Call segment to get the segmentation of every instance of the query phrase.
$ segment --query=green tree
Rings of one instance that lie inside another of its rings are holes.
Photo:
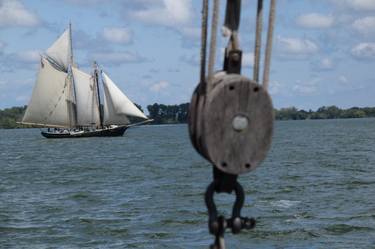
[[[186,123],[188,114],[189,103],[186,103],[178,105],[167,105],[154,103],[153,105],[148,105],[147,108],[150,114],[150,118],[154,119],[154,123],[157,124],[180,123]]]
[[[26,109],[26,106],[22,106],[24,107],[15,107],[9,108],[2,110],[0,110],[0,128],[7,128],[5,129],[14,128],[18,128],[23,126],[15,122],[20,122]]]

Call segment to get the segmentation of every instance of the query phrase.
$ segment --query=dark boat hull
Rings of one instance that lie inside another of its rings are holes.
[[[46,132],[42,131],[41,133],[43,137],[50,138],[74,138],[95,137],[110,137],[123,136],[128,127],[129,126],[118,126],[120,127],[109,128],[98,130],[92,131],[74,132],[66,133],[50,132]]]

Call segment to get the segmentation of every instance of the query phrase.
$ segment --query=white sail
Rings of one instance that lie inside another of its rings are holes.
[[[28,105],[27,109],[23,118],[22,123],[48,126],[53,127],[70,127],[69,113],[68,109],[67,98],[68,82],[66,73],[56,70],[46,59],[42,57],[36,83],[33,90],[32,97]]]
[[[130,122],[126,115],[122,114],[116,114],[115,107],[114,109],[114,105],[112,102],[108,88],[104,86],[104,94],[103,113],[103,124],[106,125],[113,125],[111,124],[124,125],[129,124]]]
[[[69,27],[55,42],[51,47],[47,49],[46,54],[58,67],[60,69],[63,71],[67,72],[69,66],[72,62],[72,47],[70,33],[70,29]]]
[[[99,109],[98,104],[96,87],[95,82],[92,76],[72,66],[72,72],[74,81],[75,89],[76,100],[77,122],[77,126],[89,126],[93,125],[98,126],[100,123]]]
[[[138,118],[148,119],[133,103],[115,84],[104,72],[102,72],[104,87],[104,96],[105,94],[104,103],[104,124],[128,124],[129,122],[127,116],[140,117]]]

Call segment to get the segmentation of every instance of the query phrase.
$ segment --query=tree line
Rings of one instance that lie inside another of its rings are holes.
[[[26,127],[16,123],[16,122],[21,121],[27,106],[23,106],[21,107],[13,107],[2,110],[0,108],[0,128],[4,128],[8,129],[13,128],[17,128]]]
[[[147,109],[149,113],[149,118],[154,119],[153,123],[156,124],[164,124],[183,123],[187,123],[189,104],[190,103],[185,103],[178,105],[167,105],[154,103],[153,105],[149,105],[148,104]]]
[[[341,109],[336,106],[323,106],[314,111],[311,110],[307,111],[293,107],[277,109],[275,109],[275,120],[295,120],[318,119],[330,119],[353,118],[375,117],[375,107],[354,107],[347,109]],[[187,123],[189,103],[185,103],[177,105],[167,105],[155,103],[146,107],[149,113],[149,118],[154,119],[153,124],[166,124]],[[19,128],[32,127],[22,125],[15,123],[21,120],[25,111],[27,106],[23,106],[21,107],[14,107],[0,110],[0,128]],[[138,108],[143,111],[141,107],[136,104]]]
[[[275,110],[275,118],[278,120],[294,120],[317,119],[335,119],[356,118],[375,117],[375,107],[364,107],[362,108],[358,107],[354,107],[347,109],[341,109],[336,106],[324,106],[319,108],[315,111],[309,110],[310,111],[300,110],[294,107],[286,108],[282,108],[279,110]]]
[[[277,109],[274,110],[276,120],[295,120],[318,119],[333,119],[352,118],[356,118],[375,117],[375,107],[366,107],[362,108],[358,107],[354,107],[347,109],[341,109],[336,106],[324,106],[319,108],[315,111],[309,110],[310,111],[301,110],[296,109],[298,108],[293,107]],[[178,105],[166,105],[160,104],[154,103],[156,104],[146,106],[149,112],[149,117],[153,119],[155,124],[182,123],[187,123],[189,103],[186,103]]]

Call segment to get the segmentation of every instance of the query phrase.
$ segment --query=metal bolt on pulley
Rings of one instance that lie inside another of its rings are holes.
[[[207,189],[205,199],[209,214],[209,231],[216,236],[215,248],[223,248],[223,235],[226,228],[232,228],[232,233],[237,233],[242,229],[249,229],[255,227],[255,220],[239,216],[244,200],[244,195],[242,187],[237,181],[238,175],[249,172],[257,167],[265,158],[270,147],[272,139],[274,114],[271,98],[267,91],[274,18],[275,12],[275,0],[271,0],[271,5],[264,73],[263,84],[259,84],[259,70],[260,46],[262,19],[261,19],[263,0],[258,0],[257,19],[257,28],[255,52],[254,80],[241,75],[242,51],[239,46],[238,32],[241,9],[241,0],[227,0],[225,23],[223,28],[225,35],[230,37],[225,53],[222,71],[214,72],[214,64],[216,56],[216,38],[220,0],[213,0],[210,50],[208,64],[208,75],[206,75],[206,60],[209,0],[203,0],[202,23],[201,72],[200,81],[193,94],[190,105],[188,122],[191,141],[196,150],[205,158],[212,163],[214,171],[214,180]],[[227,219],[218,216],[213,197],[214,192],[219,193],[223,192],[230,193],[234,191],[236,195],[236,200],[231,218]]]

